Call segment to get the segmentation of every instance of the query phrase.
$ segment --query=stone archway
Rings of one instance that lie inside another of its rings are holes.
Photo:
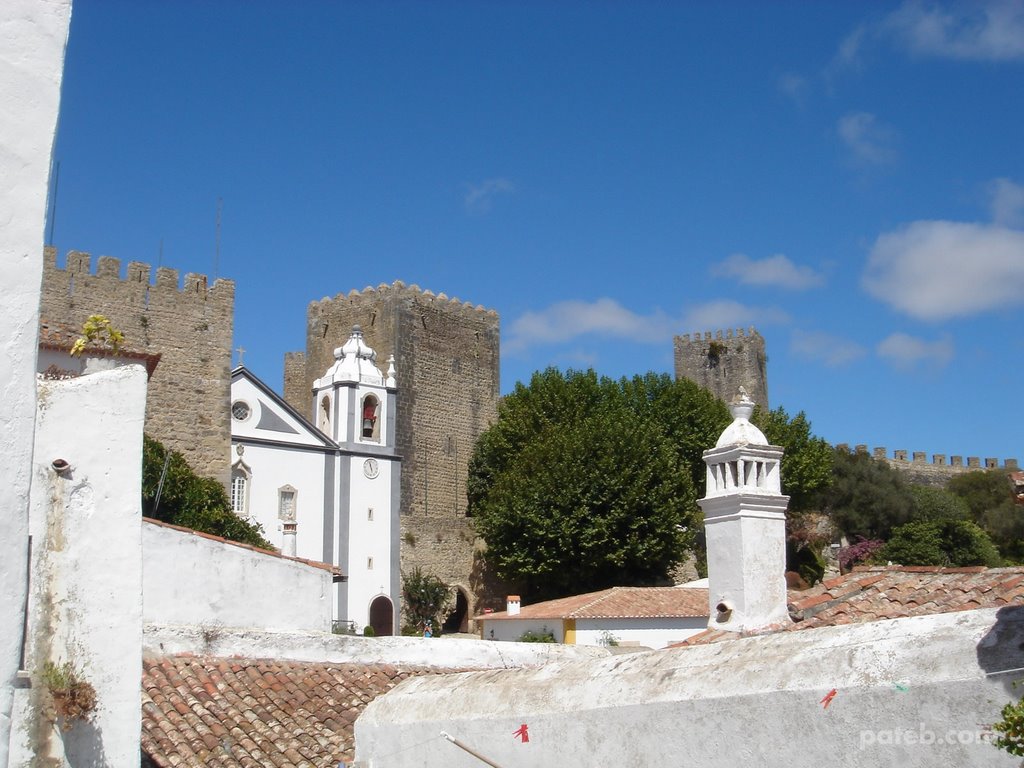
[[[394,614],[392,601],[387,596],[378,596],[371,603],[369,611],[369,622],[376,636],[390,636],[394,634]]]
[[[442,628],[442,633],[448,634],[453,633],[464,633],[468,632],[469,619],[469,603],[465,591],[460,587],[456,587],[456,598],[455,605],[452,611],[444,621]]]

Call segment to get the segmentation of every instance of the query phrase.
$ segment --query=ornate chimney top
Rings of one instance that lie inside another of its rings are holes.
[[[767,446],[768,442],[763,433],[753,424],[749,420],[756,404],[748,395],[745,389],[741,386],[738,393],[729,405],[729,409],[735,420],[723,431],[716,444],[716,449],[732,445],[748,445]]]

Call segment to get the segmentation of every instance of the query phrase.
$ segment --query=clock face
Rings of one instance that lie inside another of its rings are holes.
[[[379,473],[379,468],[377,460],[372,458],[364,460],[363,467],[364,474],[368,479],[373,479],[377,477]]]

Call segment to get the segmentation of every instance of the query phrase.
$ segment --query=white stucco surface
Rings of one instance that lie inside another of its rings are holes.
[[[71,6],[70,0],[6,0],[0,6],[0,145],[0,218],[0,272],[3,276],[3,288],[0,292],[0,314],[4,319],[4,330],[0,336],[0,426],[0,507],[4,512],[0,519],[0,598],[0,766],[7,766],[14,679],[20,665],[24,603],[26,594],[28,511],[35,409],[35,374],[45,209]]]
[[[682,617],[676,618],[593,619],[576,620],[576,644],[581,645],[600,645],[605,642],[607,635],[611,635],[621,646],[638,645],[654,649],[664,648],[671,643],[680,642],[706,629],[707,625],[707,617]]]
[[[146,623],[196,625],[209,629],[224,627],[258,627],[283,630],[329,631],[331,626],[332,575],[328,570],[149,522],[143,524],[143,615]]]
[[[444,730],[501,765],[628,766],[700,765],[705,768],[733,768],[740,765],[822,766],[1013,766],[1019,762],[983,741],[982,731],[998,718],[1002,705],[1021,694],[1011,686],[1024,666],[1024,608],[1000,608],[773,634],[690,648],[673,649],[593,661],[552,664],[535,669],[482,672],[409,680],[370,704],[355,726],[357,764],[377,768],[435,764],[472,767],[480,763],[438,735]],[[511,735],[525,723],[531,740],[526,745]],[[822,702],[835,689],[828,708]]]
[[[141,470],[147,376],[142,366],[128,366],[69,380],[39,382],[39,414],[36,427],[31,506],[32,560],[28,666],[33,672],[34,695],[42,692],[41,670],[47,660],[59,665],[68,662],[95,689],[97,708],[88,722],[77,721],[66,732],[29,722],[18,725],[29,730],[32,752],[63,757],[72,765],[128,765],[139,760],[141,718],[138,686],[141,673],[142,614]]]
[[[562,619],[532,619],[524,618],[489,620],[485,617],[477,620],[484,640],[506,641],[518,641],[524,632],[530,631],[539,634],[550,632],[554,637],[556,643],[565,643]]]
[[[256,630],[220,629],[146,624],[143,645],[148,653],[174,654],[187,653],[324,662],[380,663],[448,668],[505,668],[544,664],[551,661],[607,658],[610,654],[606,649],[548,644],[500,643],[460,638],[378,637],[374,638],[309,632],[275,632]]]

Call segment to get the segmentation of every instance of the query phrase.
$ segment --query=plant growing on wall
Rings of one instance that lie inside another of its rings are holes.
[[[76,721],[89,719],[97,706],[96,692],[92,684],[84,680],[69,660],[60,666],[47,660],[42,671],[43,682],[52,700],[56,715],[63,721],[62,728],[69,731]]]
[[[124,335],[113,326],[110,320],[104,315],[94,314],[89,316],[83,325],[81,335],[74,343],[70,352],[73,356],[80,356],[85,350],[87,345],[99,342],[101,346],[117,354],[124,342]]]
[[[1016,756],[1024,756],[1024,698],[1019,701],[1007,703],[1001,711],[1002,719],[993,724],[992,728],[998,735],[991,743],[996,747]]]
[[[435,633],[440,631],[442,616],[446,614],[451,605],[453,597],[451,587],[435,575],[424,572],[420,567],[416,567],[412,572],[402,574],[402,595],[404,603],[402,634],[420,634],[425,626],[429,625]]]

